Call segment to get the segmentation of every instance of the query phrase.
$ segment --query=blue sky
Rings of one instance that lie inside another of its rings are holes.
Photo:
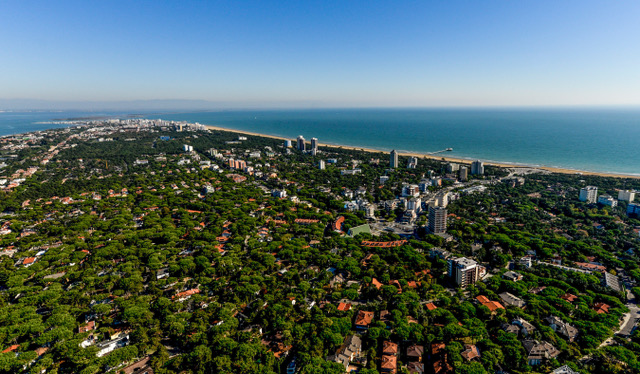
[[[20,98],[65,101],[116,101],[162,99],[205,100],[231,107],[261,107],[462,106],[640,105],[640,1],[265,1],[48,1],[6,0],[0,3],[0,99]]]

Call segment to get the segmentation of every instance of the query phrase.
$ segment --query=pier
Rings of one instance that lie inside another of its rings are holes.
[[[429,155],[434,155],[445,152],[450,151],[454,150],[452,149],[454,148],[447,148],[445,149],[433,152],[426,153]]]

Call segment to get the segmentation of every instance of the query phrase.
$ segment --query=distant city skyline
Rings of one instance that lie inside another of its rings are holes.
[[[640,3],[634,1],[500,2],[408,2],[322,1],[268,3],[256,1],[238,2],[141,2],[11,1],[0,2],[0,42],[4,53],[0,61],[0,109],[162,109],[387,107],[640,106],[640,50],[636,48],[640,25],[637,21]]]

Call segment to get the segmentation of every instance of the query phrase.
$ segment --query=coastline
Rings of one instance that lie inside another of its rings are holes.
[[[481,160],[486,165],[494,166],[504,168],[509,168],[536,169],[554,173],[576,175],[584,175],[604,177],[640,179],[640,175],[635,175],[615,173],[589,171],[547,166],[543,166],[520,164],[512,164],[504,162],[498,162]],[[470,165],[473,160],[421,153],[409,152],[399,152],[399,156],[408,156],[459,163],[460,164]],[[268,138],[280,140],[295,140],[290,138],[259,133],[241,130],[231,129],[219,126],[204,125],[207,130],[221,131]],[[319,146],[333,148],[338,148],[361,151],[372,153],[379,153],[388,154],[391,152],[381,150],[363,147],[347,146],[323,143],[318,143]]]

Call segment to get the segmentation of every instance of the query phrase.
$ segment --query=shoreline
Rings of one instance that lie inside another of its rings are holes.
[[[640,179],[640,175],[634,175],[619,173],[588,171],[557,167],[520,164],[503,162],[499,162],[480,160],[486,165],[512,169],[516,168],[527,169],[535,169],[554,173],[574,175],[583,175],[604,177]],[[397,152],[401,156],[407,156],[437,160],[462,164],[469,165],[475,160],[456,157],[450,157],[412,152]],[[265,134],[241,130],[231,129],[219,126],[203,125],[207,130],[223,131],[247,135],[269,138],[279,140],[293,140],[295,139],[285,137]],[[340,148],[350,150],[362,151],[370,153],[379,153],[388,154],[391,152],[371,148],[322,143],[318,143],[319,146],[333,148]]]

